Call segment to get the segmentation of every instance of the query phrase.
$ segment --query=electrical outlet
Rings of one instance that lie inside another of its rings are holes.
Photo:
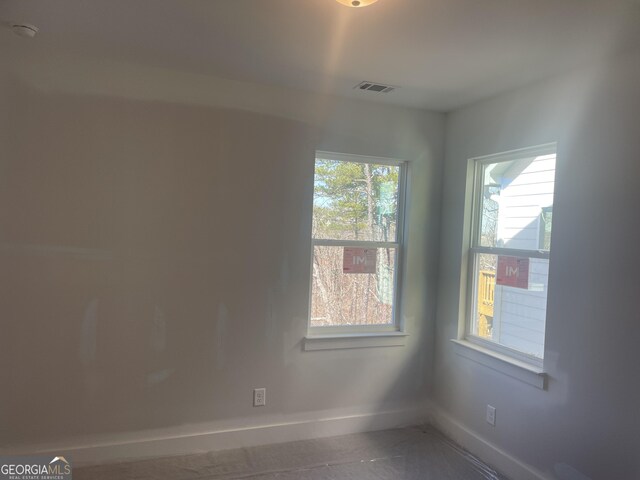
[[[266,388],[256,388],[253,392],[253,406],[256,407],[261,406],[265,406],[266,404]]]
[[[495,426],[496,414],[496,408],[490,405],[487,405],[486,414],[486,420],[490,425]]]

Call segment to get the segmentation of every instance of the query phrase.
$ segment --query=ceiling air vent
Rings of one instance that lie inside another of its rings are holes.
[[[388,93],[396,89],[396,87],[364,81],[353,87],[356,89],[369,91],[377,93]]]

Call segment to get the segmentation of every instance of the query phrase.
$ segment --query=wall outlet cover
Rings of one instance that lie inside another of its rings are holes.
[[[253,392],[253,406],[256,407],[261,406],[265,406],[266,404],[266,388],[256,388]]]
[[[495,426],[496,414],[496,408],[490,405],[487,405],[486,414],[486,420],[490,425]]]

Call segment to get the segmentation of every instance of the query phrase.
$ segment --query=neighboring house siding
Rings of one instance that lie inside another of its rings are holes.
[[[552,206],[553,200],[555,165],[555,155],[547,155],[530,162],[523,168],[522,164],[513,166],[516,172],[505,172],[501,186],[499,215],[498,220],[498,238],[501,246],[508,248],[541,249],[543,240],[541,219],[542,207]],[[531,259],[529,270],[529,290],[512,287],[497,285],[495,293],[495,313],[494,322],[498,341],[504,345],[542,357],[543,355],[545,327],[545,310],[547,298],[548,272],[548,261],[543,259]]]

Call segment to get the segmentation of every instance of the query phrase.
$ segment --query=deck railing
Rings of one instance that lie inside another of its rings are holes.
[[[478,330],[478,335],[489,339],[492,335],[492,331],[494,311],[495,272],[491,270],[482,270],[479,272],[478,285],[478,313],[479,317]]]

